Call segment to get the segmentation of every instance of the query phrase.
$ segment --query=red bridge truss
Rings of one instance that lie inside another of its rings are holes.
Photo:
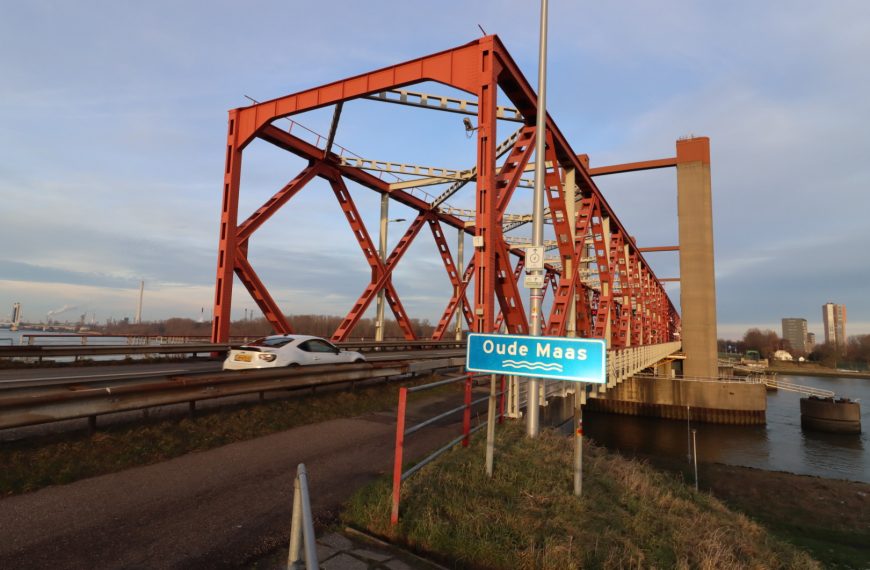
[[[230,111],[227,142],[212,339],[215,343],[229,340],[231,298],[235,273],[278,334],[293,332],[292,326],[248,260],[249,239],[263,224],[316,176],[328,182],[371,270],[371,279],[332,336],[334,341],[346,340],[381,290],[406,339],[416,336],[390,276],[424,226],[432,234],[453,290],[433,335],[442,338],[457,311],[474,332],[492,332],[504,327],[510,333],[527,334],[529,327],[518,281],[524,265],[524,245],[505,234],[531,221],[506,212],[529,167],[535,144],[536,94],[496,35],[486,36],[466,45],[298,93]],[[607,338],[613,348],[670,342],[680,335],[680,318],[661,283],[592,180],[593,170],[574,152],[552,118],[547,117],[546,184],[547,213],[553,237],[548,246],[558,254],[546,267],[546,285],[553,293],[544,334]],[[352,158],[333,152],[335,131],[344,101],[362,98],[476,115],[476,167],[463,171],[393,164]],[[307,166],[244,221],[238,222],[239,196],[243,150],[257,138],[307,160]],[[345,184],[350,179],[418,212],[396,246],[383,261]],[[273,124],[277,119],[328,106],[335,106],[331,134],[313,144]],[[474,255],[466,267],[458,267],[445,239],[444,226],[450,226],[473,236]],[[432,81],[472,94],[476,102],[414,93],[399,88]],[[444,202],[469,182],[475,182],[475,209],[464,215]],[[451,184],[439,197],[427,201],[412,190],[416,184]],[[371,173],[375,170],[426,176],[411,182],[388,183]],[[496,131],[498,120],[520,122],[520,129],[499,145]],[[500,107],[496,101],[500,90],[515,108]],[[648,168],[675,165],[667,160],[645,163]]]

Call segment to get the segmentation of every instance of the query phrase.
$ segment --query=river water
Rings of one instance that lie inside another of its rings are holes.
[[[836,378],[779,375],[778,378],[800,384],[834,391],[838,397],[847,397],[861,402],[862,432],[859,436],[803,431],[800,424],[799,394],[781,390],[767,393],[767,424],[763,426],[737,426],[697,423],[690,426],[697,431],[696,436],[699,461],[713,462],[870,483],[870,379]],[[584,418],[584,432],[597,442],[609,448],[626,452],[687,458],[689,431],[688,422],[611,414],[585,413]]]

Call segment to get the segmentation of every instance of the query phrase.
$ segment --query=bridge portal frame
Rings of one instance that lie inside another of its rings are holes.
[[[512,269],[509,254],[524,255],[504,242],[502,220],[533,148],[537,96],[498,37],[492,34],[455,48],[229,112],[212,334],[212,342],[228,341],[234,275],[239,278],[277,333],[291,333],[293,328],[247,259],[250,236],[316,176],[328,180],[371,268],[372,279],[331,338],[345,341],[379,291],[386,290],[386,299],[406,338],[414,339],[414,331],[389,277],[424,223],[429,224],[454,290],[434,335],[440,339],[458,309],[474,332],[495,332],[497,319],[503,319],[510,333],[525,334],[529,327],[518,284],[522,264]],[[272,121],[315,109],[355,99],[368,98],[385,91],[428,81],[444,84],[477,96],[476,218],[471,229],[460,218],[438,211],[437,207],[408,192],[395,188],[364,170],[345,164],[331,151],[332,135],[323,149],[274,126]],[[545,329],[548,334],[561,335],[576,318],[582,334],[604,338],[617,347],[639,341],[648,344],[672,341],[678,333],[681,321],[664,288],[598,189],[586,165],[572,149],[552,118],[547,116],[547,197],[563,267],[575,268],[569,278],[550,266],[547,272],[556,297]],[[243,150],[256,138],[308,160],[308,166],[242,223],[237,223]],[[383,263],[343,181],[349,179],[418,211],[418,215],[391,254]],[[525,125],[500,169],[496,147],[499,88],[515,106]],[[442,223],[475,236],[475,253],[460,279],[442,232]],[[582,283],[578,275],[590,238],[600,285],[598,291]],[[568,218],[564,182],[572,179],[580,206],[574,221]],[[623,268],[614,282],[614,264],[621,264],[630,259],[632,269]],[[472,303],[467,302],[466,291],[472,277],[475,284]],[[612,236],[623,250],[611,256]]]

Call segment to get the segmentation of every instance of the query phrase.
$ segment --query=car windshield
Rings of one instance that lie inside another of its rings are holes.
[[[246,346],[258,347],[263,346],[276,348],[281,347],[293,341],[293,338],[285,337],[265,337],[246,344]]]

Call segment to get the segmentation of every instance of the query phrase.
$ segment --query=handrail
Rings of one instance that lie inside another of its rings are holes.
[[[836,395],[833,391],[797,384],[789,381],[779,380],[775,378],[765,379],[764,380],[765,385],[769,387],[797,393],[810,396],[815,396],[823,398],[832,398]]]
[[[290,541],[287,568],[293,570],[300,568],[304,558],[306,570],[317,570],[319,565],[316,547],[313,519],[310,502],[307,471],[304,464],[300,463],[297,468],[297,474],[294,480],[294,494],[292,512]],[[301,546],[304,541],[304,556]]]
[[[402,482],[441,455],[460,443],[467,447],[470,441],[470,436],[488,424],[482,423],[471,429],[471,407],[496,396],[502,398],[498,410],[498,420],[503,422],[504,410],[505,384],[502,376],[501,392],[475,400],[471,398],[473,379],[491,376],[490,374],[479,374],[467,373],[462,375],[418,386],[400,388],[397,416],[395,453],[394,458],[391,524],[397,525]],[[462,434],[422,459],[406,471],[402,471],[405,437],[459,412],[464,412]],[[409,428],[405,428],[405,423],[408,393],[423,391],[455,383],[464,381],[465,385],[464,403],[460,406],[450,409]]]

